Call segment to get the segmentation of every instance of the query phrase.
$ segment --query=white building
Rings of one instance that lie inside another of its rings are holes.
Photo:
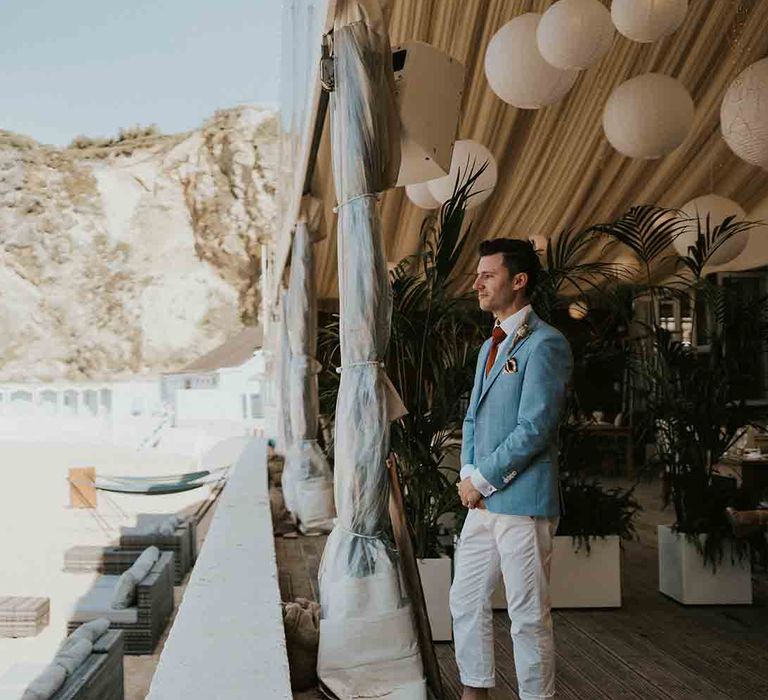
[[[163,401],[170,409],[174,417],[174,426],[191,426],[196,424],[213,422],[242,423],[247,428],[261,429],[264,415],[266,361],[262,343],[262,333],[260,328],[248,327],[221,345],[177,372],[164,373],[161,382],[161,393]]]

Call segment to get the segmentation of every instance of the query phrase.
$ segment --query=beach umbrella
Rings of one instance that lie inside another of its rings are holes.
[[[340,0],[334,22],[334,88],[330,98],[332,156],[338,215],[337,241],[339,278],[341,375],[337,401],[334,472],[337,521],[327,541],[319,573],[321,613],[317,672],[321,683],[340,698],[426,698],[426,686],[409,600],[401,584],[399,560],[391,540],[388,510],[389,476],[385,462],[389,448],[389,426],[397,396],[382,367],[390,332],[391,296],[376,194],[394,186],[398,175],[400,139],[389,38],[379,0]]]
[[[293,484],[293,493],[299,525],[303,533],[322,533],[331,531],[335,514],[333,498],[333,477],[326,458],[317,441],[319,413],[318,383],[317,374],[320,366],[315,357],[317,346],[317,297],[313,264],[313,247],[307,222],[302,220],[297,224],[293,238],[289,285],[287,297],[287,329],[291,354],[288,384],[288,400],[293,443],[286,456],[284,472],[288,471]]]

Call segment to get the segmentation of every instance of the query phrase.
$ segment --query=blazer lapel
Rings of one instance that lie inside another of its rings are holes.
[[[490,387],[501,372],[507,359],[515,356],[520,349],[528,340],[538,324],[539,319],[531,309],[528,319],[528,323],[530,331],[526,336],[512,343],[505,353],[498,355],[489,375],[484,377],[482,391],[477,401],[478,406],[487,393]],[[490,350],[490,345],[485,355],[486,359]]]

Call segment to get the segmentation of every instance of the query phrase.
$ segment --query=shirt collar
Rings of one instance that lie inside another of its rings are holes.
[[[497,320],[497,324],[501,326],[502,330],[506,333],[507,337],[512,336],[517,330],[531,309],[531,305],[528,304],[513,314],[500,321]]]

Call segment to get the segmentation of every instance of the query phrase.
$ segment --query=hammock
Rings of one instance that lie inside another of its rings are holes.
[[[130,493],[146,495],[159,495],[177,493],[199,488],[210,482],[221,478],[220,473],[226,471],[227,467],[211,471],[207,470],[176,475],[139,477],[117,476],[108,476],[96,477],[94,484],[95,488],[100,490],[121,493]]]

